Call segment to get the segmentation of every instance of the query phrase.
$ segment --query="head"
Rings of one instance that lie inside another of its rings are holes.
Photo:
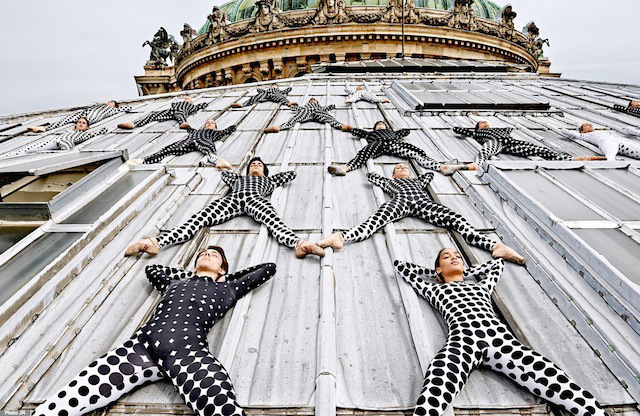
[[[205,123],[204,128],[206,129],[217,130],[217,125],[214,119],[210,118]]]
[[[359,91],[363,90],[365,88],[361,85],[360,85],[356,87],[356,90]]]
[[[227,274],[229,268],[227,259],[223,249],[219,246],[211,245],[206,248],[198,251],[194,265],[196,274],[203,273],[211,273],[216,274],[219,276]]]
[[[438,254],[434,264],[434,268],[437,274],[439,283],[448,283],[454,281],[463,281],[464,263],[460,252],[453,248],[443,248]]]
[[[275,83],[270,86],[273,88],[279,88],[279,85],[276,83]]]
[[[76,122],[75,126],[75,130],[80,131],[85,131],[89,129],[90,125],[88,121],[85,117],[80,117]]]
[[[640,107],[640,100],[631,100],[628,105],[629,108],[636,108]]]
[[[119,106],[119,105],[116,100],[111,100],[107,102],[106,105],[113,108],[118,108]]]
[[[386,122],[381,120],[379,121],[377,121],[374,125],[374,130],[388,129],[389,128]]]
[[[589,133],[594,131],[595,130],[592,124],[590,123],[583,123],[579,128],[579,132],[582,133]]]
[[[411,174],[408,165],[404,163],[398,163],[394,168],[392,176],[395,179],[405,179],[410,178]]]
[[[310,98],[308,102],[310,103],[314,103],[317,104],[318,102],[318,100],[314,98]]]
[[[185,102],[191,103],[192,105],[193,101],[190,97],[186,97],[182,100]]]
[[[490,126],[488,122],[486,121],[481,121],[477,123],[475,127],[475,131],[477,132],[481,130],[490,128]]]
[[[247,167],[247,175],[252,176],[268,176],[269,173],[268,168],[264,162],[262,161],[260,157],[255,157],[251,159]]]

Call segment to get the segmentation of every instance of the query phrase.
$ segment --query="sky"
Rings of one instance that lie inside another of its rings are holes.
[[[141,48],[143,41],[151,39],[159,27],[163,26],[181,42],[179,33],[185,22],[197,29],[204,23],[213,6],[222,4],[223,0],[127,0],[91,1],[69,0],[0,0],[0,52],[0,114],[14,114],[137,97],[138,93],[133,76],[144,74],[143,66],[149,55],[150,47]],[[640,0],[510,0],[510,4],[517,13],[516,26],[519,30],[533,19],[541,30],[541,36],[550,39],[551,47],[546,47],[545,54],[551,59],[553,72],[561,72],[565,78],[640,84]],[[496,0],[501,7],[508,2]]]

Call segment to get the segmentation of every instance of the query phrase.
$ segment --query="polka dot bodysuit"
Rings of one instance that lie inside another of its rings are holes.
[[[333,128],[341,129],[342,123],[339,122],[331,115],[328,112],[335,109],[335,105],[322,106],[317,103],[307,103],[306,105],[299,107],[290,107],[290,110],[295,111],[295,114],[286,122],[280,126],[280,130],[284,130],[292,128],[297,123],[303,123],[312,121],[324,124],[325,123],[329,123]]]
[[[294,234],[292,230],[285,225],[279,217],[275,209],[267,198],[273,192],[276,187],[281,186],[295,179],[296,173],[292,171],[284,172],[277,174],[272,177],[258,176],[241,176],[237,174],[225,171],[221,173],[223,181],[231,187],[233,191],[224,197],[214,201],[198,213],[193,215],[187,222],[157,237],[158,242],[160,247],[190,240],[201,228],[223,223],[233,218],[244,214],[265,225],[279,243],[289,247],[295,247],[300,238]]]
[[[558,151],[545,146],[541,146],[530,142],[511,138],[512,128],[488,128],[477,131],[471,128],[462,128],[456,127],[452,130],[458,134],[472,137],[483,146],[475,159],[475,163],[481,166],[490,158],[500,153],[506,153],[522,157],[533,156],[537,156],[547,160],[572,160],[573,156],[567,153]]]
[[[374,91],[368,89],[356,90],[352,90],[348,88],[344,88],[348,96],[345,101],[347,104],[352,103],[363,100],[372,103],[381,103],[385,101],[385,98],[376,95]]]
[[[35,409],[35,415],[80,415],[105,406],[117,400],[126,393],[144,384],[166,378],[172,382],[188,406],[199,415],[245,415],[236,401],[234,389],[227,372],[221,363],[208,351],[207,334],[212,327],[240,298],[272,277],[276,269],[275,264],[266,263],[229,275],[226,282],[216,283],[213,278],[205,276],[200,277],[185,270],[156,265],[147,266],[146,273],[152,285],[163,294],[152,318],[126,342],[92,363],[64,388]]]
[[[369,131],[354,128],[350,132],[355,136],[367,140],[368,144],[356,154],[355,158],[348,162],[349,172],[358,169],[365,165],[368,159],[379,157],[383,155],[387,155],[416,160],[419,165],[426,169],[435,170],[439,169],[440,163],[428,157],[425,151],[409,143],[402,141],[402,139],[410,134],[410,130],[406,129],[396,131],[389,129],[384,129]]]
[[[613,105],[615,106],[613,108],[617,111],[623,112],[637,117],[640,117],[640,107],[637,107],[633,108],[620,105]]]
[[[433,178],[433,173],[429,172],[415,179],[388,179],[374,173],[367,174],[367,179],[393,196],[393,198],[381,205],[377,211],[361,224],[352,228],[342,235],[345,241],[362,241],[370,237],[373,233],[387,224],[409,216],[417,217],[435,225],[458,231],[468,243],[490,251],[496,242],[476,231],[461,215],[446,207],[434,202],[425,190]]]
[[[195,105],[191,103],[183,101],[172,103],[170,108],[165,110],[157,111],[152,112],[133,122],[135,127],[140,127],[145,125],[154,121],[166,121],[174,119],[181,123],[186,123],[188,117],[207,107],[209,103],[201,103]]]
[[[56,135],[38,140],[33,143],[13,151],[7,153],[2,156],[6,157],[12,157],[39,151],[54,150],[72,150],[75,146],[84,142],[94,137],[105,134],[109,131],[105,128],[90,131],[89,130],[83,131],[69,129],[60,135]]]
[[[65,125],[71,124],[75,124],[80,117],[85,117],[88,121],[90,126],[102,120],[124,112],[130,112],[133,110],[128,106],[111,107],[105,104],[99,104],[85,109],[69,115],[62,118],[56,122],[46,127],[46,130],[52,130]]]
[[[398,273],[443,316],[449,331],[445,346],[435,355],[426,372],[422,391],[414,411],[414,415],[441,416],[464,386],[471,372],[482,365],[505,375],[532,393],[550,402],[563,407],[574,415],[585,416],[597,415],[604,416],[604,412],[591,394],[579,386],[563,371],[546,358],[520,343],[496,314],[491,301],[491,295],[503,271],[504,264],[502,259],[495,259],[466,271],[463,276],[470,278],[481,275],[487,275],[480,283],[454,282],[444,284],[428,282],[424,279],[436,277],[435,271],[410,263],[396,261],[394,265]]]
[[[257,88],[257,94],[249,98],[242,106],[244,107],[252,105],[257,103],[268,102],[268,101],[280,104],[289,105],[289,100],[286,95],[293,89],[291,87],[281,90],[277,88],[273,87],[271,88],[263,89]]]
[[[164,158],[170,155],[179,156],[191,152],[198,151],[202,153],[206,156],[209,163],[215,164],[219,158],[216,150],[215,143],[236,130],[236,126],[231,126],[226,129],[222,130],[202,129],[198,130],[192,129],[188,129],[188,137],[184,140],[179,141],[168,146],[153,154],[148,156],[143,159],[143,164],[149,164],[161,162]]]

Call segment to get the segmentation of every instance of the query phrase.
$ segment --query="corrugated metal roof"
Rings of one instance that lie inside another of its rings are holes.
[[[131,169],[119,162],[97,170],[57,197],[53,218],[0,256],[0,267],[27,250],[36,237],[49,233],[80,234],[80,238],[0,306],[0,368],[6,369],[0,391],[2,409],[31,408],[62,386],[92,360],[125,340],[147,319],[159,297],[143,277],[146,264],[191,265],[196,248],[212,241],[225,247],[234,269],[269,260],[278,263],[277,277],[241,301],[209,334],[210,347],[230,371],[240,403],[252,413],[350,414],[406,411],[414,406],[428,362],[443,343],[446,328],[437,313],[392,271],[392,260],[399,259],[430,265],[439,247],[456,244],[471,262],[487,260],[488,253],[467,246],[458,235],[411,218],[389,225],[365,242],[350,245],[323,258],[296,259],[291,250],[277,245],[255,221],[241,217],[201,232],[190,242],[163,250],[159,257],[122,258],[123,249],[142,236],[173,227],[226,192],[217,169],[197,166],[203,156],[196,153],[165,159],[166,170],[157,164]],[[639,214],[638,162],[621,157],[619,162],[544,162],[500,154],[483,175],[463,171],[450,178],[437,175],[431,186],[432,197],[466,216],[473,225],[526,253],[528,268],[509,265],[496,291],[495,301],[508,324],[521,340],[554,361],[605,404],[622,414],[638,415],[640,346],[637,273]],[[640,119],[610,109],[640,94],[640,87],[537,78],[529,75],[358,75],[315,75],[277,82],[282,86],[293,86],[292,99],[302,104],[311,97],[337,105],[336,118],[362,128],[371,128],[376,120],[386,120],[394,128],[411,128],[408,141],[427,150],[435,159],[471,162],[479,147],[475,141],[453,134],[453,126],[470,127],[483,118],[496,127],[514,126],[516,136],[582,155],[596,154],[594,147],[559,137],[547,127],[571,127],[584,120],[594,120],[598,129],[640,128]],[[221,128],[238,122],[238,130],[219,146],[220,155],[242,170],[252,154],[260,154],[272,171],[295,170],[299,178],[275,192],[271,199],[287,225],[313,241],[335,229],[347,229],[370,215],[388,197],[365,181],[365,172],[390,173],[396,158],[385,156],[344,177],[331,177],[325,170],[330,162],[347,162],[364,143],[347,134],[312,122],[278,134],[263,135],[262,128],[285,121],[292,112],[270,103],[233,110],[228,106],[244,95],[256,84],[190,92],[200,102],[212,101],[208,108],[189,121],[197,128],[212,116]],[[524,100],[552,103],[551,111],[410,111],[398,96],[389,93],[392,83],[400,81],[453,86],[464,84],[469,91],[506,90]],[[490,371],[478,370],[455,402],[456,413],[549,413],[546,404]],[[82,150],[123,151],[137,159],[186,136],[174,123],[166,122],[131,131],[115,130],[78,147]],[[170,383],[147,385],[122,399],[106,413],[147,412],[152,414],[189,412]],[[20,115],[20,125],[0,130],[0,151],[9,151],[35,137],[23,126],[59,118],[64,112]],[[363,82],[388,94],[393,103],[344,105],[344,86]],[[137,112],[101,122],[109,128],[167,105],[177,94],[135,100]],[[120,179],[143,171],[149,175],[140,183]],[[107,212],[94,212],[101,200],[110,202]],[[47,155],[28,156],[42,162]],[[72,220],[83,215],[92,222]]]

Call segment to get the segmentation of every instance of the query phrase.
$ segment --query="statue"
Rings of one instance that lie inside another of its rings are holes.
[[[190,52],[193,48],[193,44],[192,40],[196,35],[197,33],[189,24],[185,23],[183,30],[179,33],[182,37],[183,41],[183,45],[182,50],[186,53]]]
[[[214,6],[211,14],[207,17],[210,23],[207,42],[209,45],[226,40],[229,36],[227,26],[228,22],[227,21],[226,15],[219,6]]]
[[[381,19],[385,22],[394,23],[401,23],[403,18],[402,7],[403,1],[405,2],[404,11],[404,19],[405,23],[414,24],[419,22],[420,20],[416,11],[415,1],[413,0],[390,0],[385,11],[384,17]]]
[[[498,18],[500,23],[499,30],[499,36],[504,39],[511,41],[516,38],[516,32],[515,27],[514,20],[517,15],[517,13],[513,11],[512,6],[508,4],[509,5],[504,6],[497,18]]]
[[[472,8],[473,0],[454,0],[449,19],[448,26],[452,28],[472,31],[476,31],[478,28],[477,20],[474,12]]]
[[[250,30],[252,32],[262,32],[274,30],[281,28],[283,24],[280,20],[279,16],[280,10],[277,4],[276,0],[259,0],[256,2],[257,12]]]
[[[523,33],[527,38],[527,48],[538,61],[543,55],[543,49],[544,45],[550,46],[549,39],[543,39],[539,37],[540,30],[533,21],[532,21],[523,28]]]
[[[312,24],[319,24],[319,25],[344,23],[350,20],[346,12],[346,5],[345,0],[318,0],[317,10],[311,21]]]
[[[165,29],[161,27],[154,36],[153,40],[144,42],[142,46],[150,45],[151,49],[150,58],[146,65],[150,66],[159,67],[168,66],[167,62],[167,58],[171,57],[174,65],[175,63],[175,59],[172,55],[172,51],[179,47],[173,36],[169,35]]]

